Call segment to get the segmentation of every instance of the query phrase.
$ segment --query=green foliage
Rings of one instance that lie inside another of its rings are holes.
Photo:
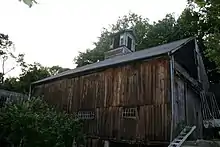
[[[51,75],[50,74],[48,70],[48,68],[44,67],[40,64],[39,63],[29,64],[24,63],[26,62],[19,61],[22,66],[22,73],[18,76],[20,77],[14,77],[5,79],[3,84],[0,87],[2,89],[23,93],[27,93],[26,94],[29,92],[30,84],[33,82],[47,77]]]
[[[117,23],[111,25],[110,29],[104,29],[101,34],[98,41],[94,43],[95,47],[93,50],[89,49],[84,52],[80,52],[78,56],[74,59],[77,66],[81,66],[99,61],[104,59],[104,52],[109,51],[111,37],[110,35],[121,30],[126,29],[134,29],[137,39],[136,46],[137,50],[140,50],[172,41],[188,37],[196,34],[197,29],[191,25],[191,20],[199,19],[193,15],[189,9],[186,9],[181,17],[177,21],[172,14],[168,14],[165,18],[159,21],[152,24],[149,23],[147,18],[143,18],[143,17],[133,13],[130,13],[118,19]],[[194,26],[196,23],[194,21]],[[186,19],[190,18],[190,20]]]
[[[210,60],[214,62],[219,66],[217,68],[220,72],[220,33],[215,33],[211,34],[206,37],[206,41],[205,43],[207,47],[206,54],[209,58]]]
[[[31,8],[33,5],[33,4],[37,4],[37,1],[35,0],[18,0],[21,1],[27,5]]]
[[[194,9],[193,10],[198,13],[199,18],[198,23],[200,27],[200,32],[204,33],[201,36],[203,37],[204,43],[207,49],[206,52],[207,57],[212,61],[214,61],[219,69],[220,65],[219,57],[220,53],[220,49],[219,46],[220,42],[219,38],[220,34],[220,1],[218,0],[189,0],[189,3],[194,6]]]
[[[0,146],[9,147],[13,147],[11,146],[18,147],[71,147],[74,139],[79,144],[84,144],[84,135],[82,131],[81,123],[75,119],[73,115],[68,114],[64,112],[60,112],[49,106],[47,103],[40,99],[30,99],[32,100],[17,101],[6,105],[2,108],[0,110]]]
[[[55,75],[59,73],[64,72],[70,69],[68,68],[63,68],[57,65],[56,66],[48,67],[47,68],[48,71],[50,75]]]
[[[220,35],[220,1],[218,0],[188,0],[189,3],[191,8],[192,8],[193,12],[198,14],[199,19],[197,23],[199,27],[198,29],[200,33],[199,34],[201,37],[200,45],[202,45],[205,50],[204,52],[206,57],[208,58],[210,62],[207,65],[210,81],[215,82],[219,82],[220,80],[220,74],[219,76],[220,70],[220,57],[219,59],[220,51],[220,45],[219,47],[220,41],[219,37]]]
[[[22,73],[17,77],[8,78],[4,80],[2,80],[2,82],[0,86],[0,88],[7,90],[12,91],[23,93],[28,93],[29,91],[30,84],[35,81],[37,81],[50,76],[55,75],[70,69],[66,68],[63,68],[59,66],[45,67],[38,63],[28,64],[24,61],[24,54],[20,54],[16,57],[15,57],[17,65],[13,65],[16,66],[20,66],[21,68]],[[6,41],[0,38],[0,41],[5,42],[7,41],[8,40],[8,36],[6,36]],[[4,75],[5,74],[2,74],[2,78]],[[3,43],[5,44],[7,43]],[[8,56],[8,53],[7,54]]]
[[[19,86],[20,88],[20,83],[17,81],[20,79],[13,77],[11,78],[9,78],[5,79],[3,86],[2,84],[0,88],[3,89],[10,91],[19,92],[21,92]]]
[[[41,64],[37,63],[33,63],[35,64],[30,64],[25,68],[22,69],[23,72],[20,74],[18,82],[19,82],[19,87],[18,87],[19,89],[18,90],[23,93],[28,93],[29,91],[30,84],[33,82],[47,77],[51,75],[50,74],[46,67],[43,67]]]
[[[25,63],[21,54],[17,62],[20,64],[22,71],[22,73],[18,76],[20,77],[14,77],[5,79],[3,84],[0,87],[1,88],[6,90],[18,92],[27,94],[29,91],[30,86],[32,82],[40,80],[47,77],[52,76],[70,69],[66,68],[63,68],[59,66],[45,67],[38,63],[30,64]]]

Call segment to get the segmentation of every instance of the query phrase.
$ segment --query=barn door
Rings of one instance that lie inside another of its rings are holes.
[[[175,79],[174,97],[174,113],[173,111],[174,115],[174,134],[176,135],[181,131],[182,127],[184,127],[187,122],[186,121],[186,104],[185,87],[185,82],[183,80],[176,76]]]

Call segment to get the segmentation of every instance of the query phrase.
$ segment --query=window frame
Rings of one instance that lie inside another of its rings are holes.
[[[123,107],[122,114],[122,118],[125,119],[136,119],[137,117],[137,108],[135,107],[125,107],[124,109]]]
[[[124,35],[121,35],[120,38],[119,46],[124,46]]]
[[[94,120],[95,118],[95,112],[90,110],[90,111],[83,110],[79,110],[76,115],[78,119],[83,120]]]
[[[132,50],[132,42],[134,41],[132,39],[130,36],[127,36],[127,47],[128,49]],[[130,40],[130,44],[129,44],[129,40]],[[129,46],[130,45],[130,46]]]

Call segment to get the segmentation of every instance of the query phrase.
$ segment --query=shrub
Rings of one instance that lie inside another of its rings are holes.
[[[11,103],[6,104],[3,108],[0,109],[0,146],[6,147],[10,146],[19,147],[71,147],[74,140],[79,144],[84,144],[84,135],[82,132],[82,127],[80,122],[76,119],[75,119],[73,115],[58,111],[39,98],[36,99],[33,99],[21,101],[18,101]]]

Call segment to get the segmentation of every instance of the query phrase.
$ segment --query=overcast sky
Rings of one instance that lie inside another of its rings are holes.
[[[30,63],[35,61],[40,63],[45,66],[59,65],[65,67],[74,68],[73,60],[75,56],[77,56],[78,52],[92,47],[92,43],[97,40],[103,27],[108,27],[108,25],[114,23],[118,18],[120,16],[133,12],[149,18],[151,22],[161,19],[168,13],[174,13],[178,16],[182,12],[186,5],[186,0],[37,0],[41,3],[30,8],[16,0],[0,0],[0,16],[1,20],[0,25],[0,32],[9,35],[11,40],[15,43],[16,51],[17,52],[25,53],[25,60]],[[18,74],[18,70],[15,70],[9,74],[14,75]]]

